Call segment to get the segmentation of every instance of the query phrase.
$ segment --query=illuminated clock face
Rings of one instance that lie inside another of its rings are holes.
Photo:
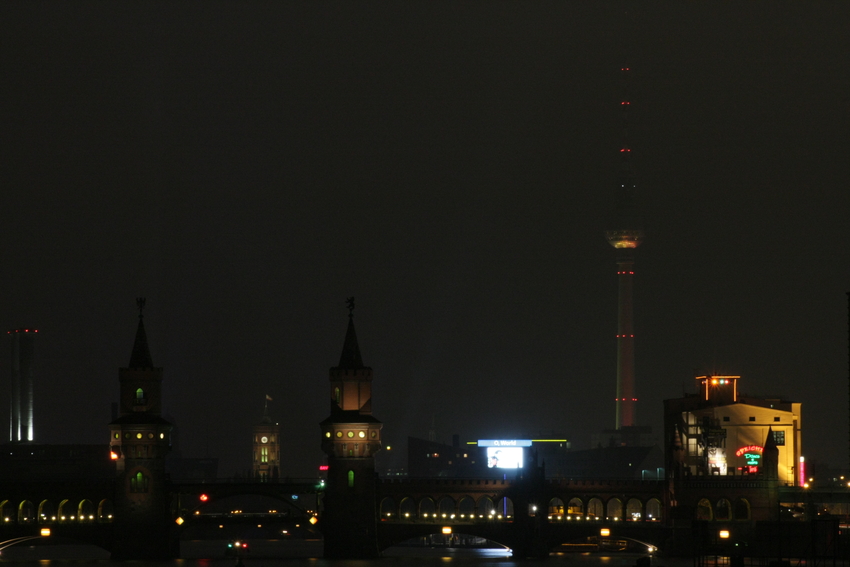
[[[361,431],[358,433],[359,438],[365,438],[365,432]]]
[[[262,443],[267,443],[268,441],[268,437],[264,436],[260,438]]]

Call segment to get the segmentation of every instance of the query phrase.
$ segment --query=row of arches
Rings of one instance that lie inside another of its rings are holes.
[[[110,500],[104,499],[95,504],[90,500],[86,499],[76,502],[65,498],[56,505],[48,500],[43,500],[36,506],[32,501],[26,500],[16,503],[6,500],[0,502],[0,520],[4,524],[16,523],[21,524],[30,524],[79,523],[110,523],[113,518],[113,505]]]
[[[494,499],[488,496],[483,496],[477,499],[467,495],[457,499],[451,496],[444,496],[435,500],[429,496],[421,498],[403,497],[397,503],[394,498],[386,497],[380,503],[380,514],[382,519],[406,521],[448,519],[458,521],[477,521],[510,520],[515,514],[513,501],[509,498]],[[572,498],[566,504],[560,497],[550,498],[544,508],[536,504],[529,506],[527,513],[532,516],[546,514],[549,521],[564,521],[588,519],[604,519],[634,521],[663,521],[663,507],[659,498],[651,498],[644,502],[638,498],[623,499],[612,497],[605,501],[598,497],[588,499]]]

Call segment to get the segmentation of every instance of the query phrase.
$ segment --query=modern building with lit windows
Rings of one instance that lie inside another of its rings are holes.
[[[759,398],[739,394],[739,376],[696,376],[698,393],[664,401],[665,415],[665,436],[669,445],[667,470],[677,470],[683,476],[705,476],[758,475],[762,473],[764,448],[770,434],[778,450],[778,479],[780,484],[799,485],[804,481],[800,471],[801,455],[801,403],[778,398]]]

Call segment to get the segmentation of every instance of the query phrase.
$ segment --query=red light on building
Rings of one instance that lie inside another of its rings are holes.
[[[319,471],[325,471],[329,470],[329,466],[327,465],[320,465],[319,467]]]
[[[202,494],[199,496],[199,500],[203,502],[207,502],[209,500],[209,496],[206,494]]]
[[[112,451],[110,453],[110,459],[112,460],[116,460],[118,459],[118,455],[116,452]]]

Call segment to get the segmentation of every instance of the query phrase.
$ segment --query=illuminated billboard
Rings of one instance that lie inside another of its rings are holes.
[[[488,468],[511,469],[523,468],[523,448],[520,446],[490,446],[486,448],[487,464]]]

